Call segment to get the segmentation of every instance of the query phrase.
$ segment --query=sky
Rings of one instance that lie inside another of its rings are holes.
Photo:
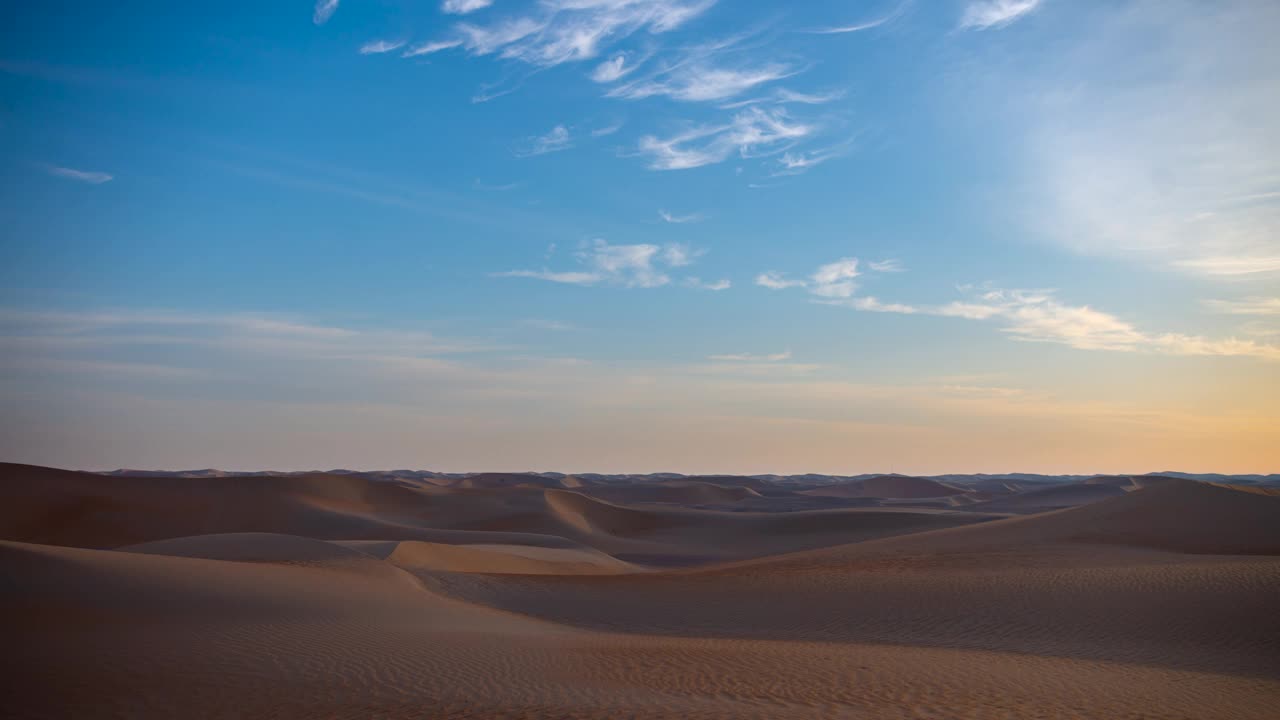
[[[880,0],[792,3],[745,0],[319,0],[100,3],[52,0],[8,8],[0,41],[0,459],[70,468],[381,469],[737,473],[1280,472],[1280,79],[1280,4],[1263,0]]]

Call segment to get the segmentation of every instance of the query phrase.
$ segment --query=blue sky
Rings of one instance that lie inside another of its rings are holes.
[[[397,467],[724,472],[1275,470],[1280,454],[1280,124],[1279,6],[1261,2],[990,0],[793,3],[692,0],[346,1],[194,4],[49,2],[24,7],[0,30],[1,338],[4,348],[0,449],[5,459],[73,467]]]

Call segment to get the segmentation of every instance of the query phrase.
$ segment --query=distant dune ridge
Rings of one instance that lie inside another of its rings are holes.
[[[9,648],[0,663],[9,682],[6,717],[305,718],[809,718],[814,717],[1273,718],[1280,696],[1280,494],[1268,477],[1094,476],[618,476],[548,473],[445,474],[416,471],[242,474],[219,471],[88,473],[0,464],[0,587]]]

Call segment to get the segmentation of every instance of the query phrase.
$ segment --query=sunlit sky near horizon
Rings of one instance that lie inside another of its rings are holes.
[[[880,0],[794,3],[721,0],[283,0],[279,2],[47,2],[8,7],[0,31],[0,368],[0,460],[78,468],[393,469],[726,472],[1280,472],[1280,3],[1259,1]]]

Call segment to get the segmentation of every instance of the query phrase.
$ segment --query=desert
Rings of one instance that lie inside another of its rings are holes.
[[[822,483],[723,477],[607,480],[544,476],[399,477],[384,473],[206,476],[97,474],[9,464],[2,467],[0,521],[8,717],[197,718],[810,718],[1271,718],[1280,699],[1280,491],[1265,482],[1246,485],[1162,477],[1098,478],[1005,486],[889,476]]]

